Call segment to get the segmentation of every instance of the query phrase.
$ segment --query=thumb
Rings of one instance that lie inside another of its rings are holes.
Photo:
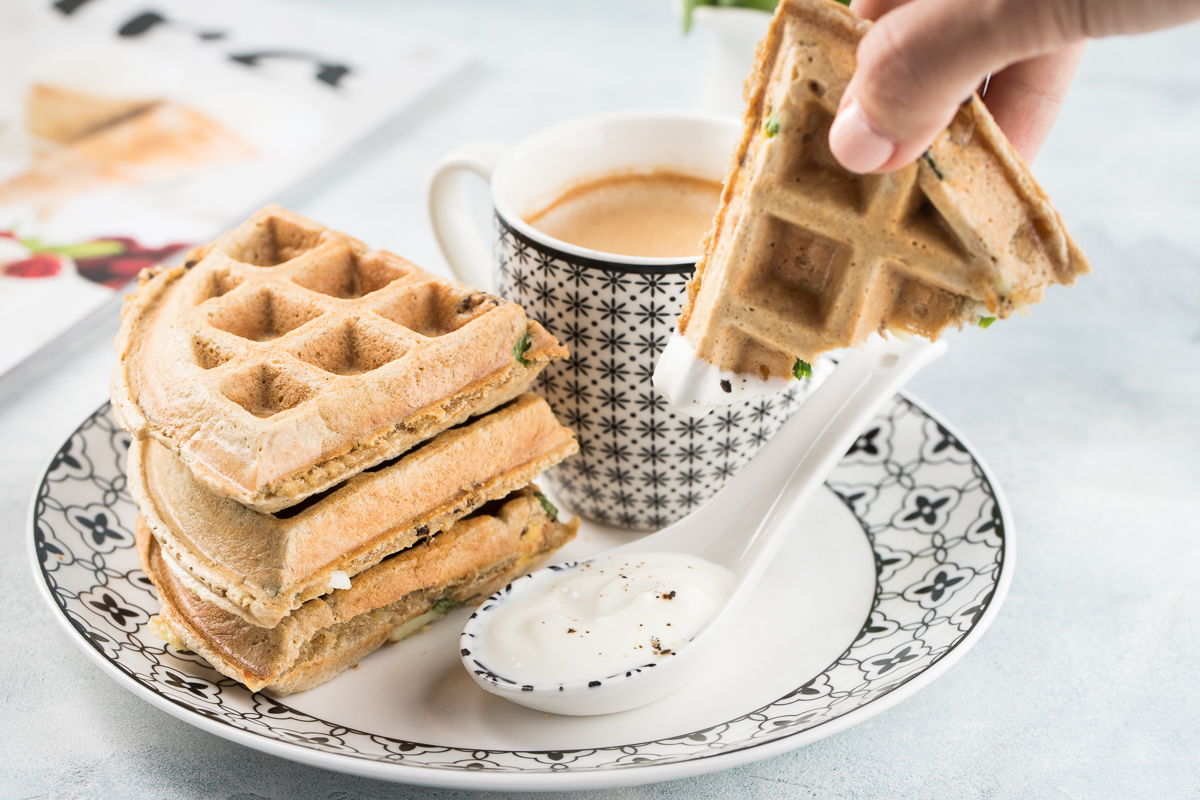
[[[841,100],[838,115],[831,127],[829,142],[833,155],[848,169],[857,173],[888,172],[912,163],[950,122],[958,106],[970,96],[988,74],[1014,62],[1049,52],[1086,37],[1079,3],[1068,0],[971,0],[912,0],[884,14],[863,37],[857,49],[857,68]]]

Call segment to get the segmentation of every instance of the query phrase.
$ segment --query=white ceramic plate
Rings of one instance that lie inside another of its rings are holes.
[[[722,652],[699,678],[654,705],[622,714],[587,718],[554,717],[510,704],[477,688],[458,661],[456,639],[470,610],[464,609],[402,643],[386,646],[331,683],[281,700],[248,690],[213,670],[196,654],[176,651],[147,633],[146,622],[158,606],[154,591],[138,562],[132,535],[136,509],[125,488],[124,459],[130,438],[114,424],[107,405],[86,420],[51,460],[32,507],[30,530],[32,563],[39,584],[72,638],[117,682],[161,709],[197,727],[264,752],[338,771],[414,784],[496,790],[600,788],[663,781],[736,766],[802,746],[860,722],[914,693],[943,672],[977,640],[996,613],[1012,576],[1011,517],[997,486],[976,454],[942,422],[910,400],[897,396],[866,429],[810,506],[807,523],[788,541]],[[622,542],[632,535],[584,522],[579,537],[559,554],[573,559]]]

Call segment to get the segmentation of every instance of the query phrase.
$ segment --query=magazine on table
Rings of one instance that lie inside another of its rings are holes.
[[[303,4],[266,0],[167,0],[148,5],[142,0],[7,0],[0,4],[0,343],[0,377],[113,298],[144,268],[179,256],[189,247],[207,240],[238,217],[274,199],[326,165],[462,69],[471,59],[466,47],[364,22]]]

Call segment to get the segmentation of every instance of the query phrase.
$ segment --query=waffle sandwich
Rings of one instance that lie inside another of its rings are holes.
[[[523,391],[546,363],[567,351],[515,305],[423,272],[408,262],[276,207],[267,207],[243,226],[190,254],[185,267],[146,274],[124,310],[112,391],[117,419],[134,435],[127,464],[128,488],[139,509],[138,545],[144,569],[159,591],[161,608],[150,630],[180,649],[192,650],[252,690],[301,691],[330,679],[390,639],[397,640],[457,606],[486,596],[573,537],[578,523],[560,523],[555,509],[530,481],[579,449],[573,433],[558,423],[545,400]]]
[[[206,601],[181,580],[164,558],[161,547],[144,524],[137,525],[137,540],[143,568],[158,590],[161,608],[151,624],[153,632],[179,650],[199,653],[217,670],[255,691],[266,688],[280,695],[306,690],[328,681],[388,641],[398,641],[460,605],[481,600],[528,570],[531,564],[573,538],[579,522],[561,523],[545,508],[533,486],[486,505],[433,538],[411,545],[357,576],[351,587],[308,601],[270,630],[255,626]]]
[[[272,627],[309,600],[329,592],[335,572],[349,579],[421,539],[434,536],[474,510],[529,484],[537,475],[578,450],[572,432],[558,423],[545,400],[527,393],[511,403],[458,428],[444,432],[388,464],[356,476],[324,495],[275,515],[259,512],[209,492],[171,451],[151,439],[132,443],[128,466],[129,488],[146,524],[160,544],[163,560],[194,595],[253,626]]]
[[[677,401],[715,387],[680,386],[680,363],[691,357],[714,368],[703,372],[713,383],[750,379],[771,385],[791,377],[800,361],[812,363],[825,351],[860,344],[871,332],[887,330],[936,338],[945,328],[1009,315],[1041,300],[1046,285],[1071,283],[1089,268],[1084,255],[1066,231],[1060,217],[977,95],[962,104],[952,122],[915,164],[887,175],[857,175],[842,168],[829,151],[828,132],[855,66],[856,45],[870,25],[833,0],[782,0],[759,50],[755,70],[746,83],[747,107],[742,138],[733,158],[718,211],[679,318],[674,348],[688,357],[664,358],[674,373],[656,375],[656,383]]]
[[[522,394],[549,360],[566,356],[566,349],[517,305],[434,276],[391,253],[368,250],[360,241],[270,205],[238,228],[188,255],[186,266],[147,274],[125,306],[116,345],[119,358],[112,384],[114,414],[135,439],[154,438],[179,454],[193,476],[210,491],[266,513],[289,507],[476,415],[486,412]]]

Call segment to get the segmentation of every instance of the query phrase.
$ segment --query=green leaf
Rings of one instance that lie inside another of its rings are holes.
[[[20,243],[29,250],[35,252],[45,252],[68,256],[74,260],[117,255],[125,252],[125,246],[122,242],[114,240],[98,240],[72,245],[56,246],[47,244],[41,239],[36,237],[18,239]]]
[[[464,605],[464,602],[457,601],[450,597],[443,597],[434,602],[431,610],[437,613],[444,615]]]
[[[780,123],[776,112],[773,108],[769,113],[764,125],[764,133],[768,138],[773,137],[779,133],[780,129]]]
[[[78,260],[116,255],[124,253],[126,248],[123,242],[112,240],[98,240],[75,245],[43,248],[47,251],[68,256],[74,260]]]
[[[697,5],[703,4],[703,0],[683,0],[683,34],[689,33],[693,22],[693,14],[694,10]]]
[[[812,366],[807,361],[797,358],[793,368],[793,374],[798,379],[812,378],[813,372]]]
[[[978,321],[978,325],[980,328],[987,329],[990,325],[996,321],[996,317],[986,316],[981,316]]]
[[[531,347],[532,341],[530,334],[526,331],[516,342],[513,347],[513,353],[516,360],[523,366],[528,366],[530,362],[524,357],[526,353]]]
[[[726,8],[735,7],[753,9],[771,13],[775,10],[778,4],[778,0],[683,0],[683,32],[686,36],[692,26],[694,9],[700,6],[713,6]],[[837,0],[847,5],[849,0]]]
[[[557,521],[558,514],[558,510],[545,495],[540,492],[535,492],[535,495],[542,507],[552,520]]]
[[[835,1],[847,7],[851,6],[850,5],[850,1],[852,0],[837,0]]]

